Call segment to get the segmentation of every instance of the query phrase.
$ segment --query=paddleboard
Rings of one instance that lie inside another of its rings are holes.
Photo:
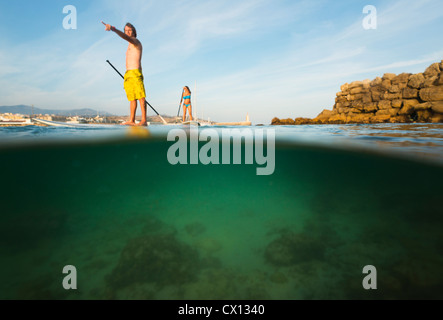
[[[36,123],[44,124],[50,126],[67,127],[71,127],[92,128],[105,128],[118,127],[122,127],[121,125],[117,124],[84,124],[78,123],[80,124],[74,123],[62,122],[52,121],[35,118],[31,120]]]
[[[200,126],[200,123],[197,121],[184,121],[186,122],[182,122],[181,124],[186,125],[191,125]]]

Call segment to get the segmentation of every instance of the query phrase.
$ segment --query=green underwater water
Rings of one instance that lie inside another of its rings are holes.
[[[1,182],[0,193],[1,212],[0,217],[0,299],[345,299],[443,299],[443,211],[441,203],[443,166],[360,152],[339,150],[303,145],[277,143],[274,174],[267,176],[256,176],[257,165],[170,165],[166,156],[172,142],[155,139],[126,139],[105,142],[40,144],[35,146],[7,147],[0,149]],[[365,276],[362,271],[365,265],[374,265],[377,271],[377,290],[365,290],[361,284]],[[65,290],[62,285],[65,265],[74,265],[77,271],[77,290]]]

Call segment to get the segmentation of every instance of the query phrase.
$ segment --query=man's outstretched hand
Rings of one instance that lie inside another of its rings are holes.
[[[107,24],[102,21],[101,20],[102,24],[106,25],[105,26],[105,31],[110,31],[111,29],[111,25]]]

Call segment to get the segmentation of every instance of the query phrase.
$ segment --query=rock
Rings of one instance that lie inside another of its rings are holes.
[[[371,93],[371,95],[372,101],[376,102],[382,100],[383,96],[384,93],[381,91],[377,90],[373,90]]]
[[[352,90],[354,88],[361,87],[363,86],[363,82],[361,81],[355,81],[350,84],[349,85],[349,89]]]
[[[372,96],[370,92],[369,92],[365,94],[364,94],[362,98],[362,100],[363,104],[367,104],[372,102]]]
[[[282,119],[280,120],[282,125],[294,125],[295,123],[295,121],[293,119],[289,118],[285,119]]]
[[[382,78],[384,80],[390,80],[394,79],[397,75],[392,73],[385,73]]]
[[[353,101],[351,105],[354,108],[358,108],[356,109],[363,110],[364,108],[364,104],[362,100],[361,99],[357,101]]]
[[[387,109],[391,108],[392,104],[392,102],[387,100],[383,100],[378,102],[378,109]]]
[[[436,85],[437,85],[438,81],[438,76],[434,76],[432,77],[426,78],[422,86],[423,88],[427,88],[432,87]]]
[[[398,85],[390,85],[392,86],[388,89],[389,93],[399,93],[400,91],[400,89]]]
[[[280,123],[280,119],[276,117],[274,117],[271,121],[271,125],[279,125]]]
[[[438,75],[442,70],[440,68],[440,63],[434,63],[428,67],[423,74],[425,78],[433,77]]]
[[[355,81],[340,86],[341,91],[336,93],[335,102],[332,111],[324,110],[314,119],[303,118],[289,119],[282,119],[274,118],[271,124],[276,125],[309,124],[367,123],[429,121],[437,122],[441,120],[443,113],[443,60],[429,66],[424,72],[415,74],[405,73],[398,74],[386,73],[381,77],[377,77],[372,80]]]
[[[380,87],[381,90],[385,91],[389,89],[391,87],[392,83],[391,81],[387,79],[383,79],[381,84]]]
[[[363,96],[362,94],[350,94],[349,97],[349,101],[352,101],[361,100]]]
[[[290,118],[286,119],[273,118],[271,122],[271,125],[294,125],[295,123],[295,121],[291,119]]]
[[[351,89],[350,92],[351,95],[359,94],[361,93],[365,93],[366,91],[361,85],[360,87],[356,87]]]
[[[384,100],[393,100],[400,99],[402,98],[402,94],[401,92],[395,93],[390,93],[386,92],[383,96]]]
[[[340,107],[347,106],[349,104],[349,100],[348,102],[347,97],[342,96],[337,98],[336,99],[336,105],[339,104],[338,107]]]
[[[202,238],[204,239],[199,239],[193,243],[193,247],[198,248],[198,250],[205,253],[206,254],[210,255],[215,253],[221,250],[222,249],[222,245],[216,240],[212,238]]]
[[[313,120],[312,119],[299,117],[300,118],[296,118],[294,121],[296,125],[309,124],[313,124]]]
[[[325,109],[316,117],[318,118],[322,118],[326,117],[328,118],[333,115],[334,115],[334,112],[326,109]]]
[[[281,272],[277,272],[279,271],[275,272],[269,277],[270,281],[276,283],[280,284],[287,283],[288,281],[287,277]]]
[[[129,240],[123,249],[117,265],[107,279],[109,285],[115,289],[123,288],[129,285],[137,283],[152,283],[159,286],[168,285],[182,285],[182,284],[195,281],[198,277],[201,267],[199,255],[196,250],[186,244],[179,241],[173,236],[169,235],[148,235]]]
[[[411,99],[409,100],[403,100],[403,106],[406,107],[415,107],[413,106],[417,105],[421,103],[416,99]]]
[[[373,102],[365,104],[364,109],[364,111],[369,113],[374,112],[378,110],[377,105],[377,103],[376,102]]]
[[[406,123],[411,122],[410,119],[411,118],[407,115],[396,115],[398,116],[391,117],[390,121],[393,123]]]
[[[401,90],[402,90],[407,87],[407,82],[403,83],[404,82],[400,83],[397,84],[400,89]]]
[[[414,108],[413,106],[409,105],[404,105],[400,110],[398,113],[398,115],[409,115],[413,113],[415,109]]]
[[[439,101],[437,102],[433,102],[431,103],[431,107],[432,111],[436,112],[437,113],[443,114],[443,101]]]
[[[414,89],[409,87],[405,88],[404,88],[402,92],[402,96],[404,99],[417,98],[418,98],[418,89]]]
[[[430,109],[432,105],[431,102],[427,102],[419,104],[413,106],[415,110],[423,110]]]
[[[340,96],[338,97],[337,97],[335,101],[337,102],[335,103],[343,103],[343,104],[347,102],[348,100],[347,101],[347,96]]]
[[[399,110],[399,108],[393,108],[389,109],[385,109],[389,112],[388,113],[392,118],[392,116],[396,116],[398,114]]]
[[[204,225],[198,222],[190,224],[189,224],[185,226],[185,230],[190,236],[195,237],[200,235],[205,232],[206,228]]]
[[[426,110],[418,110],[417,113],[417,120],[415,121],[422,122],[428,122],[432,115],[432,112],[428,109]]]
[[[433,114],[429,120],[429,122],[434,123],[442,123],[443,121],[443,114]]]
[[[346,123],[370,123],[371,117],[373,116],[372,112],[371,114],[360,113],[362,114],[350,114],[346,119]]]
[[[304,234],[296,234],[291,232],[289,233],[282,233],[280,237],[268,244],[265,250],[264,257],[266,262],[276,267],[282,267],[291,266],[299,263],[303,263],[318,259],[323,259],[326,247],[326,245],[321,241]]]
[[[373,124],[374,123],[382,123],[389,122],[389,119],[392,117],[389,115],[377,115],[371,118]]]
[[[409,87],[418,89],[419,88],[422,86],[425,80],[425,79],[422,73],[418,73],[420,74],[415,74],[410,76],[409,78],[408,85]]]
[[[370,81],[371,80],[367,79],[363,81],[363,86],[364,92],[369,92],[370,88]]]
[[[379,110],[376,112],[376,116],[383,115],[387,115],[394,116],[398,114],[399,110],[394,108],[391,108],[387,109]]]
[[[375,87],[381,85],[382,81],[383,80],[379,77],[376,77],[375,79],[370,82],[370,85],[371,87]]]
[[[420,90],[419,94],[420,98],[424,101],[442,101],[443,99],[443,86],[435,86],[437,87],[424,88]]]
[[[330,123],[337,123],[339,124],[346,123],[347,117],[345,114],[337,114],[333,116],[329,119],[330,121]]]
[[[395,100],[393,100],[392,103],[392,107],[395,108],[400,108],[402,106],[403,102],[403,100],[399,99]]]
[[[404,73],[400,74],[391,80],[393,85],[397,85],[402,83],[407,84],[411,75],[410,73]]]

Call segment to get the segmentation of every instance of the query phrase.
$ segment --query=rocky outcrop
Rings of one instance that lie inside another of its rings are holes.
[[[398,74],[385,73],[382,78],[378,77],[372,80],[357,81],[340,86],[341,91],[336,94],[335,103],[332,110],[323,110],[315,119],[301,118],[281,120],[275,117],[271,123],[275,125],[288,124],[335,124],[358,123],[381,123],[386,122],[397,123],[420,122],[443,122],[443,61],[432,64],[422,73],[415,74],[405,73]]]

